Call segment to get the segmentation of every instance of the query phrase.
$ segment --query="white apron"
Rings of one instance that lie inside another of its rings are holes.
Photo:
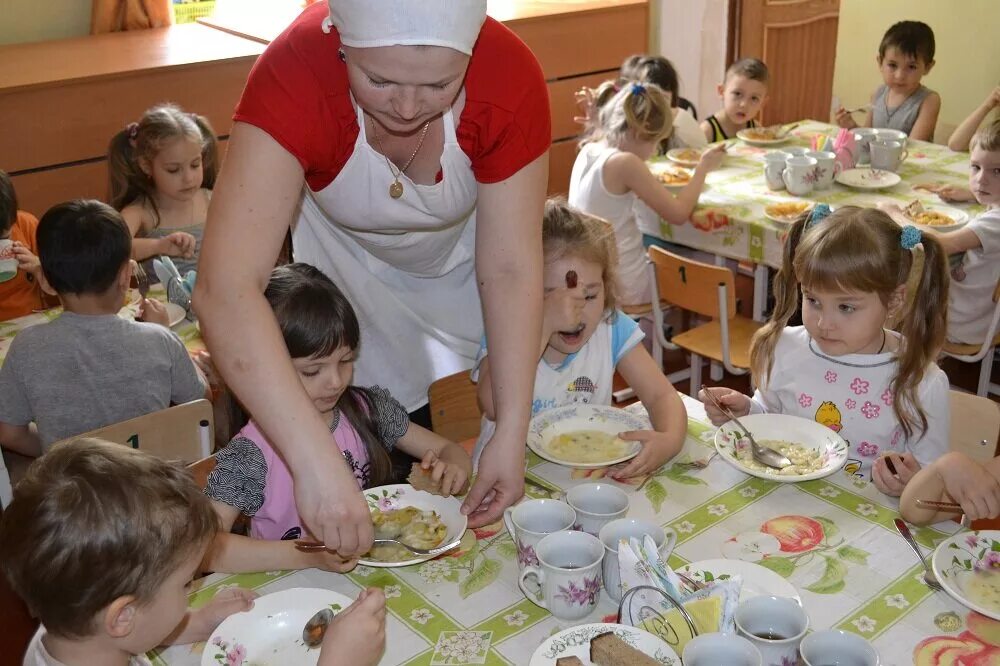
[[[441,160],[442,180],[434,185],[418,185],[402,174],[403,196],[392,200],[387,190],[393,179],[385,158],[367,143],[363,112],[356,106],[360,131],[352,155],[332,183],[317,193],[305,188],[301,208],[293,229],[294,260],[311,264],[323,271],[344,291],[358,315],[362,336],[360,354],[355,366],[355,384],[385,386],[410,412],[426,404],[428,387],[434,379],[472,367],[484,328],[474,269],[475,211],[478,187],[468,158],[458,144],[451,108],[443,116],[445,141]]]

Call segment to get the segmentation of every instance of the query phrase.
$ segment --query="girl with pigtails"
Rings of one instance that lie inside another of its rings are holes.
[[[915,473],[948,451],[949,413],[949,380],[934,362],[945,339],[948,285],[946,258],[938,241],[912,226],[900,227],[883,211],[847,206],[832,212],[822,203],[794,224],[785,243],[783,264],[774,281],[775,309],[769,322],[754,337],[751,348],[751,367],[756,391],[753,398],[724,387],[706,389],[738,416],[754,413],[783,413],[809,418],[836,430],[850,445],[848,472],[872,480],[882,492],[897,497]],[[913,294],[905,294],[917,246],[923,247],[924,260],[918,279],[910,281]],[[701,394],[712,422],[720,425],[728,419]],[[800,294],[803,326],[786,325],[798,307]],[[889,322],[899,322],[895,331]]]
[[[642,234],[636,218],[635,205],[640,200],[669,223],[681,225],[689,219],[697,203],[708,173],[720,166],[724,155],[724,145],[719,145],[704,152],[687,185],[675,197],[648,168],[646,161],[656,154],[661,141],[671,133],[673,120],[670,98],[660,87],[651,84],[629,83],[622,86],[613,81],[606,81],[593,94],[596,115],[590,122],[572,171],[568,196],[569,204],[584,212],[605,219],[613,225],[619,258],[617,269],[622,290],[622,303],[627,305],[650,302],[650,285],[645,271],[646,257]]]

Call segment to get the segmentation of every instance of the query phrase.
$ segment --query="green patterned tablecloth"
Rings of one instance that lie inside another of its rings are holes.
[[[705,469],[691,472],[667,465],[638,493],[632,488],[629,516],[650,518],[677,531],[679,540],[671,558],[671,565],[723,557],[757,561],[788,579],[798,589],[814,629],[836,627],[860,634],[875,643],[886,666],[913,664],[918,643],[923,655],[960,646],[981,656],[980,664],[1000,663],[1000,623],[975,615],[943,593],[933,593],[922,583],[916,558],[892,527],[896,503],[862,480],[840,475],[802,484],[782,484],[746,476],[717,457]],[[551,634],[567,627],[525,598],[517,588],[514,545],[501,524],[467,532],[460,551],[423,564],[399,569],[378,569],[360,566],[346,576],[315,570],[236,575],[215,574],[199,581],[191,600],[196,606],[224,585],[242,585],[266,593],[294,587],[324,587],[354,597],[363,586],[382,587],[388,600],[387,648],[382,663],[407,665],[486,664],[525,666],[536,647]],[[684,395],[691,420],[685,448],[678,460],[707,457],[714,429],[702,422],[704,411],[700,404]],[[563,489],[585,481],[596,473],[572,470],[529,456],[529,473]],[[202,645],[173,647],[153,656],[155,664],[199,665]],[[959,528],[956,523],[915,530],[917,540],[927,549]],[[595,614],[579,623],[599,621],[617,610],[604,594]]]
[[[677,226],[660,221],[661,238],[713,254],[780,268],[782,239],[787,232],[787,226],[767,220],[763,212],[765,206],[776,202],[803,200],[783,190],[775,192],[768,189],[763,176],[763,155],[771,150],[795,146],[808,147],[810,139],[818,134],[834,137],[839,127],[809,120],[793,130],[793,140],[773,148],[758,148],[736,140],[728,151],[723,167],[708,175],[707,183],[690,223]],[[815,191],[805,199],[836,205],[873,206],[882,201],[894,201],[903,205],[915,199],[931,203],[942,203],[936,196],[926,191],[913,189],[914,185],[931,182],[968,187],[969,153],[957,153],[944,146],[920,141],[908,141],[909,156],[899,172],[904,180],[895,187],[879,191],[857,191],[835,183],[831,189]],[[951,204],[974,215],[983,209],[979,205]],[[653,162],[667,159],[658,157]]]

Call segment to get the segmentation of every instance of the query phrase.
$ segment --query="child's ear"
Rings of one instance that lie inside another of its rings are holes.
[[[925,70],[924,74],[926,75],[930,73],[934,66],[936,61],[932,60],[930,62],[925,65]]]
[[[722,97],[724,93],[724,84],[718,84],[717,87],[717,92],[720,97]]]
[[[129,260],[124,263],[119,271],[116,281],[119,287],[124,290],[127,291],[130,286],[133,268],[133,260]]]
[[[890,295],[888,306],[888,311],[889,319],[895,320],[902,315],[902,309],[905,303],[906,285],[905,283],[898,286]]]
[[[128,595],[116,598],[104,611],[103,623],[105,632],[113,638],[124,638],[134,630],[137,600],[134,596]]]
[[[152,177],[152,169],[151,165],[147,159],[141,157],[136,161],[142,172],[148,177]]]

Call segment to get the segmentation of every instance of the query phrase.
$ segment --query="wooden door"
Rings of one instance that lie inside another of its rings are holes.
[[[733,0],[736,4],[736,57],[758,57],[768,65],[770,74],[769,100],[761,115],[764,124],[782,123],[805,119],[829,121],[835,60],[840,0]]]

